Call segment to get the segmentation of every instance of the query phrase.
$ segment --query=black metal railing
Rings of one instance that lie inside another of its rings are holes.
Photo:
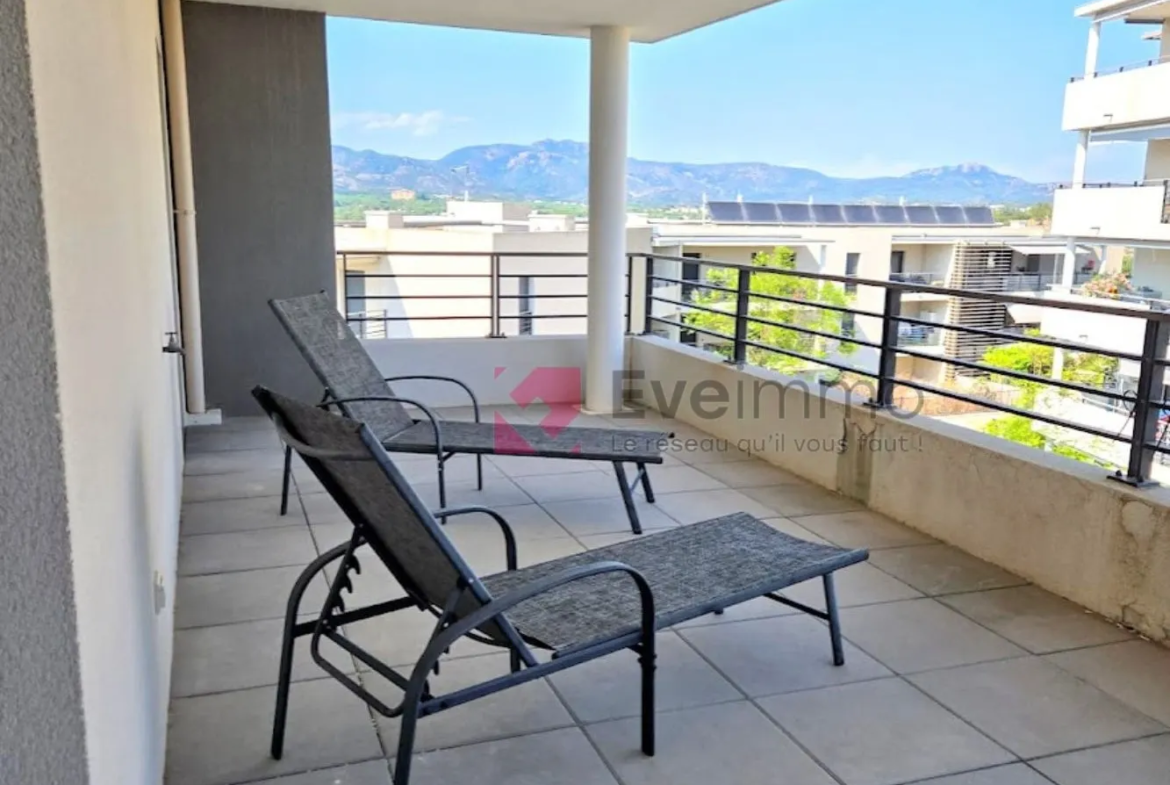
[[[584,334],[585,328],[579,322],[587,318],[587,252],[388,251],[374,249],[337,251],[345,290],[345,313],[348,324],[360,338],[392,338],[396,325],[432,321],[458,321],[468,324],[468,335],[481,334],[494,338],[534,333],[536,323],[564,324],[567,334]],[[628,258],[624,317],[628,332],[630,328],[631,282]],[[396,262],[405,265],[425,261],[430,269],[403,271],[394,269]],[[355,269],[355,260],[378,260],[372,271]],[[464,304],[461,310],[427,308],[425,303]],[[411,289],[409,282],[423,282],[418,291],[403,293],[402,288]],[[444,291],[445,284],[459,287],[459,291]]]
[[[1144,342],[1140,350],[1125,352],[1018,331],[949,323],[943,324],[902,314],[902,295],[919,292],[1000,305],[1037,305],[1035,297],[906,283],[703,260],[704,269],[728,271],[719,280],[686,281],[659,273],[668,264],[690,262],[687,258],[650,254],[645,265],[643,332],[671,335],[697,334],[727,357],[728,362],[745,365],[752,349],[801,361],[811,368],[828,368],[873,380],[869,404],[876,408],[895,409],[895,389],[904,388],[913,394],[936,396],[1129,445],[1126,466],[1111,476],[1134,486],[1148,483],[1155,454],[1170,454],[1163,442],[1170,429],[1159,429],[1160,414],[1170,409],[1164,395],[1170,327],[1170,313],[1128,309],[1108,304],[1044,300],[1043,307],[1144,321]],[[985,363],[981,358],[928,350],[909,335],[923,335],[925,340],[939,340],[944,332],[980,336],[982,346],[1021,343],[1139,363],[1140,371],[1136,389],[1124,392]],[[998,378],[1071,392],[1099,401],[1113,402],[1130,414],[1119,432],[1075,421],[916,379],[897,375],[897,358],[910,357],[941,363],[964,373]],[[883,290],[884,307],[881,312],[761,291],[752,284],[765,276],[782,276],[844,286],[873,287]],[[840,353],[809,354],[751,338],[753,325],[768,326],[825,341],[869,349],[877,353],[876,368],[846,363]],[[840,332],[766,318],[757,303],[782,304],[790,314],[792,306],[841,314]],[[688,314],[711,313],[728,319],[725,332],[690,321]],[[861,338],[852,325],[861,317],[880,323],[880,339]],[[698,300],[666,297],[659,293],[664,285],[685,286],[700,294]]]
[[[1094,72],[1092,78],[1095,78],[1117,74],[1135,71],[1170,62],[1170,57],[1165,56],[1161,57],[1149,59],[1130,63],[1105,69],[1101,69]],[[1082,81],[1086,81],[1086,76],[1082,74],[1070,77],[1070,83]]]

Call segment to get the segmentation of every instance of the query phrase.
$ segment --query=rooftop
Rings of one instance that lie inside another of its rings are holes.
[[[1027,582],[764,462],[716,445],[674,452],[654,474],[658,504],[639,503],[647,529],[667,528],[743,509],[798,537],[871,549],[871,559],[838,575],[848,665],[832,667],[822,623],[772,602],[755,601],[660,634],[658,755],[648,760],[637,751],[637,665],[627,651],[420,721],[414,784],[689,785],[791,782],[795,785],[1044,785],[1164,785],[1170,752],[1170,650],[1149,643]],[[301,469],[295,473],[299,504],[288,518],[276,516],[282,456],[274,432],[265,420],[245,418],[189,434],[181,539],[167,779],[168,785],[224,785],[262,781],[272,785],[388,785],[397,729],[313,665],[302,647],[295,665],[287,754],[279,763],[267,755],[284,597],[303,565],[350,536],[350,527],[321,487]],[[504,514],[517,532],[521,565],[617,542],[630,536],[607,466],[498,455],[486,464],[485,492],[472,492],[473,464],[464,456],[447,464],[451,504],[486,503]],[[394,665],[412,663],[430,633],[433,619],[368,622],[346,632]],[[476,643],[458,644],[435,682],[449,689],[507,671],[507,657]],[[445,529],[477,571],[501,570],[503,550],[487,521],[468,516]],[[399,596],[393,581],[370,554],[355,585],[354,606]],[[433,458],[397,455],[394,459],[424,498],[436,503]],[[610,420],[623,427],[667,426],[683,438],[704,439],[705,433],[648,412],[647,420]],[[378,681],[337,650],[327,654],[374,690]],[[505,407],[499,412],[512,422],[536,422],[542,414]],[[787,594],[816,605],[816,588],[802,584]],[[324,583],[309,597],[323,600]]]

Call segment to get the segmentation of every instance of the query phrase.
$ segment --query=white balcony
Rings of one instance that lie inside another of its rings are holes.
[[[1170,241],[1170,223],[1164,222],[1166,185],[1160,184],[1062,189],[1055,192],[1052,232],[1057,235],[1145,241]]]
[[[1072,82],[1067,86],[1063,119],[1063,130],[1094,130],[1170,121],[1170,61],[1155,64]]]

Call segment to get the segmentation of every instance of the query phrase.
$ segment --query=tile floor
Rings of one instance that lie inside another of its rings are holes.
[[[770,601],[760,599],[660,634],[658,756],[649,760],[638,752],[636,659],[627,651],[420,721],[413,784],[464,782],[480,785],[751,785],[776,782],[786,785],[1166,785],[1170,758],[1170,650],[1144,641],[1011,575],[737,451],[674,452],[654,473],[658,504],[639,503],[648,532],[744,509],[799,537],[871,549],[872,559],[838,575],[848,662],[833,668],[824,624]],[[289,515],[277,515],[281,456],[270,426],[261,419],[245,418],[190,434],[181,536],[167,785],[388,785],[397,725],[371,711],[313,664],[304,644],[297,651],[285,758],[275,762],[267,755],[281,624],[287,591],[304,563],[348,537],[348,523],[302,467]],[[449,502],[493,505],[513,523],[522,563],[534,563],[631,537],[609,465],[500,456],[485,462],[486,491],[475,491],[472,460],[461,456],[449,464]],[[351,627],[346,633],[391,664],[411,664],[431,632],[429,617],[409,612]],[[505,673],[508,657],[470,640],[455,647],[435,686],[457,687]],[[446,529],[476,571],[503,569],[502,543],[482,515],[453,520]],[[370,555],[350,605],[395,597],[395,585]],[[423,496],[436,504],[433,458],[407,456],[398,463]],[[335,649],[331,659],[389,701],[395,691]],[[612,421],[620,427],[666,426],[689,438],[701,432],[653,419]],[[806,603],[821,603],[818,587],[802,584],[788,594]],[[320,577],[306,595],[306,610],[322,602],[327,585]],[[512,421],[536,421],[536,413],[504,410]]]

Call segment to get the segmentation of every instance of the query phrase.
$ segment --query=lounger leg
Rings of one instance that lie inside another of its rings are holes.
[[[481,491],[483,490],[483,463],[482,465],[483,456],[477,453],[476,458],[477,480],[477,489]]]
[[[438,459],[438,467],[439,505],[440,509],[445,509],[447,505],[446,500],[445,475],[445,457],[439,454]],[[445,518],[442,523],[446,523]]]
[[[655,498],[651,484],[646,464],[638,464],[642,487],[647,501],[650,503],[655,503]]]
[[[624,505],[626,509],[632,532],[639,535],[642,534],[642,528],[638,516],[634,500],[628,479],[626,476],[622,463],[614,460],[613,465]]]
[[[349,547],[349,543],[344,543],[326,552],[309,564],[298,577],[288,597],[284,625],[278,681],[278,687],[270,752],[274,759],[280,759],[282,755],[295,643],[294,629],[297,623],[301,599],[315,576],[330,562],[342,557]]]
[[[841,666],[845,664],[845,659],[843,650],[837,602],[832,573],[823,576],[824,592],[829,624],[834,665]]]
[[[419,709],[418,699],[409,688],[404,702],[399,734],[398,747],[393,773],[393,785],[408,785],[409,781],[415,735]]]
[[[655,752],[655,683],[656,657],[653,635],[648,646],[643,646],[639,660],[642,673],[641,732],[642,736],[641,743],[643,753],[648,756],[653,756]]]
[[[285,449],[283,470],[282,489],[280,508],[280,515],[283,516],[287,514],[290,488],[291,472],[292,448],[286,445]]]
[[[519,672],[521,669],[521,659],[518,652],[513,648],[510,652],[510,672],[514,674]]]

